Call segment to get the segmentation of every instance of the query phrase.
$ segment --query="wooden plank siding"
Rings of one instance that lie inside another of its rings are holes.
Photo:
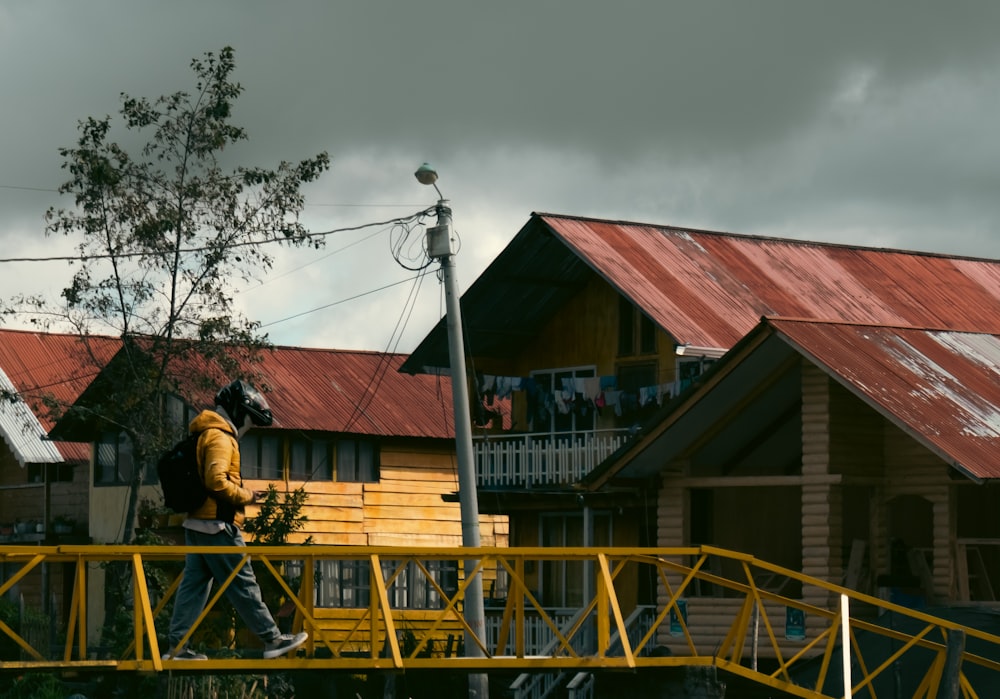
[[[528,339],[516,351],[498,356],[476,357],[476,369],[481,373],[527,377],[534,371],[594,366],[597,376],[617,375],[620,368],[638,365],[653,365],[657,383],[672,382],[676,379],[676,358],[674,340],[659,327],[655,332],[655,352],[622,356],[618,354],[618,308],[620,293],[595,273],[585,284],[582,290],[571,299],[540,328],[537,335]],[[511,398],[512,432],[528,432],[527,399],[516,391]],[[631,419],[617,416],[614,410],[608,409],[597,413],[595,430],[605,430],[632,425]]]
[[[304,528],[290,537],[290,543],[300,543],[310,536],[316,545],[380,545],[453,546],[462,544],[461,515],[459,502],[446,502],[442,497],[458,490],[455,456],[449,444],[435,447],[410,440],[385,440],[381,443],[379,480],[371,483],[327,481],[286,481],[281,488],[293,489],[304,485],[308,495],[302,514],[308,518]],[[485,546],[507,546],[507,524],[505,515],[481,515],[480,520],[481,543]],[[247,488],[265,489],[269,481],[247,480]],[[247,509],[247,516],[254,516],[258,510],[252,506]]]
[[[314,544],[337,546],[462,546],[461,508],[457,501],[446,502],[442,496],[455,493],[458,488],[455,455],[450,442],[433,445],[413,440],[381,440],[379,478],[377,482],[289,481],[280,486],[291,489],[304,485],[309,494],[302,512],[308,519],[303,529],[290,537],[290,543],[300,543],[311,535]],[[347,653],[369,653],[371,641],[371,624],[367,620],[347,639],[348,635],[368,608],[316,608],[315,615],[325,639]],[[398,611],[397,630],[403,645],[409,633],[420,638],[430,627],[439,612],[423,610]],[[480,515],[480,533],[482,546],[508,546],[507,516]],[[446,652],[450,636],[456,652],[463,635],[460,621],[454,620],[440,624],[433,635],[433,654],[440,655]],[[497,572],[484,570],[484,589],[489,590]],[[265,489],[268,481],[246,481],[247,488]],[[386,640],[381,630],[375,644],[380,651]],[[257,507],[247,507],[248,517],[257,513]]]

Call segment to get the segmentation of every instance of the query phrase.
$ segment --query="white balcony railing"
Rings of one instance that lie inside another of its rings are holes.
[[[515,435],[491,435],[474,439],[474,445],[477,481],[482,486],[531,487],[536,486],[569,485],[577,482],[623,445],[631,432],[626,429],[568,433],[527,433]]]

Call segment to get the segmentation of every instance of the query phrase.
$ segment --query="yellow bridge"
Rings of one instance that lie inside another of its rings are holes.
[[[175,546],[77,546],[37,547],[0,545],[1,597],[44,584],[67,591],[59,618],[59,644],[35,641],[24,629],[0,619],[0,641],[14,649],[13,658],[0,653],[0,670],[247,672],[296,669],[341,670],[359,673],[437,669],[517,675],[523,696],[545,696],[546,689],[597,673],[700,666],[715,669],[722,681],[753,683],[773,696],[830,697],[859,696],[897,696],[878,689],[905,668],[905,697],[936,697],[942,682],[953,682],[962,697],[992,697],[1000,686],[1000,635],[805,576],[739,553],[707,546],[679,548],[429,548],[292,546],[231,548],[254,565],[262,586],[288,613],[291,626],[309,631],[310,639],[297,656],[264,661],[257,650],[232,651],[233,639],[224,637],[221,650],[202,662],[162,660],[169,607],[180,580],[184,552],[218,553],[220,549],[187,549]],[[91,642],[99,626],[95,610],[103,608],[104,584],[93,579],[114,567],[127,577],[129,643],[113,657],[101,657]],[[582,606],[555,611],[540,601],[540,580],[557,571],[580,587]],[[473,633],[463,616],[462,600],[472,576],[481,574],[488,591],[486,628]],[[189,636],[197,639],[229,582],[217,588]],[[345,570],[354,571],[352,594],[344,593]],[[420,604],[414,605],[415,589],[421,589]]]

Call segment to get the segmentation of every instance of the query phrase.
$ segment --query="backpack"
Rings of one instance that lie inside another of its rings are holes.
[[[192,433],[162,454],[157,463],[157,471],[166,507],[178,513],[187,513],[198,509],[209,496],[199,469],[197,459],[197,446],[200,433]]]

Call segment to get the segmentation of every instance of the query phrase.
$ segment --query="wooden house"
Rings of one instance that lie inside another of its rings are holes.
[[[54,424],[52,409],[73,403],[94,377],[93,361],[106,361],[117,348],[117,343],[106,338],[84,338],[74,335],[0,329],[0,475],[0,545],[28,545],[88,542],[90,511],[90,444],[50,441],[45,437]],[[62,587],[70,582],[60,569],[47,570],[39,579],[10,591],[11,603],[20,603],[20,596],[31,608],[48,610],[54,599],[58,605],[67,602]],[[0,562],[0,581],[11,573]]]
[[[535,214],[462,297],[463,317],[479,395],[476,457],[481,511],[508,514],[511,545],[713,545],[734,548],[838,584],[852,567],[853,582],[953,600],[976,595],[987,566],[993,586],[1000,559],[981,541],[998,535],[986,511],[996,511],[996,488],[973,485],[998,475],[984,455],[998,446],[995,334],[1000,328],[1000,261],[720,233],[635,223]],[[964,391],[953,398],[976,419],[961,424],[939,420],[948,403],[921,415],[949,382],[948,364],[907,353],[909,331],[938,334],[950,360],[975,364]],[[585,596],[586,576],[539,568],[535,584],[546,605],[573,604]],[[429,333],[402,366],[405,372],[447,371],[446,330],[442,322]],[[906,368],[910,391],[927,401],[889,407],[864,391],[874,378]],[[827,327],[857,334],[834,357],[818,358],[828,339],[814,337],[811,344],[780,343],[788,328]],[[893,564],[892,542],[923,553],[926,569],[906,574]],[[866,337],[899,330],[880,347],[896,364],[869,349]],[[781,357],[750,351],[762,336],[784,349]],[[652,583],[636,580],[634,603],[652,602]],[[791,318],[831,322],[826,326],[791,325]]]
[[[289,538],[292,544],[309,537],[316,544],[370,546],[460,546],[462,541],[460,506],[441,497],[456,489],[457,476],[449,379],[432,376],[409,376],[398,372],[404,356],[372,352],[276,347],[264,352],[254,371],[276,418],[273,427],[252,430],[240,440],[242,471],[246,487],[260,491],[273,484],[281,493],[303,487],[308,496],[302,513],[308,518],[303,527]],[[79,439],[85,424],[72,423],[72,410],[56,427],[42,422],[35,440],[47,448],[73,449],[79,466],[74,472],[75,492],[86,533],[94,543],[110,543],[122,539],[132,464],[129,440],[110,430],[98,429],[88,436],[92,444],[83,445],[43,441],[47,427]],[[366,608],[368,597],[367,561],[320,571],[315,604],[320,608]],[[72,337],[34,333],[38,348],[23,353],[23,343],[4,342],[3,367],[16,366],[25,377],[51,366],[53,352],[72,342]],[[434,587],[416,571],[400,576],[392,592],[396,605],[417,610],[436,605]],[[211,407],[214,392],[169,399],[178,425],[185,424],[201,409]],[[507,545],[506,518],[484,514],[480,519],[483,546]],[[79,408],[87,400],[84,387],[98,385],[93,372],[60,399]],[[147,473],[139,497],[161,503],[155,473]],[[446,590],[457,583],[457,563],[434,571]],[[42,498],[24,511],[24,517],[43,517]],[[15,464],[4,462],[4,479],[11,479]],[[104,357],[108,363],[121,345],[111,344]],[[103,609],[91,608],[89,619],[101,620]],[[14,387],[22,392],[27,385],[23,380]],[[0,339],[22,336],[3,332]],[[253,517],[258,508],[250,506],[247,515]],[[40,389],[51,384],[36,381]]]
[[[712,543],[907,606],[922,608],[977,605],[995,607],[1000,597],[1000,469],[995,458],[1000,442],[1000,382],[1000,337],[996,333],[768,318],[737,344],[699,384],[681,398],[660,422],[586,479],[586,487],[599,489],[616,480],[658,480],[660,546]],[[733,609],[717,588],[687,602],[688,616],[702,643],[718,643],[725,631],[725,615]],[[800,593],[806,603],[827,608],[834,602],[822,588],[808,588]],[[797,594],[783,578],[770,581],[785,594]],[[736,569],[719,573],[738,576]]]

